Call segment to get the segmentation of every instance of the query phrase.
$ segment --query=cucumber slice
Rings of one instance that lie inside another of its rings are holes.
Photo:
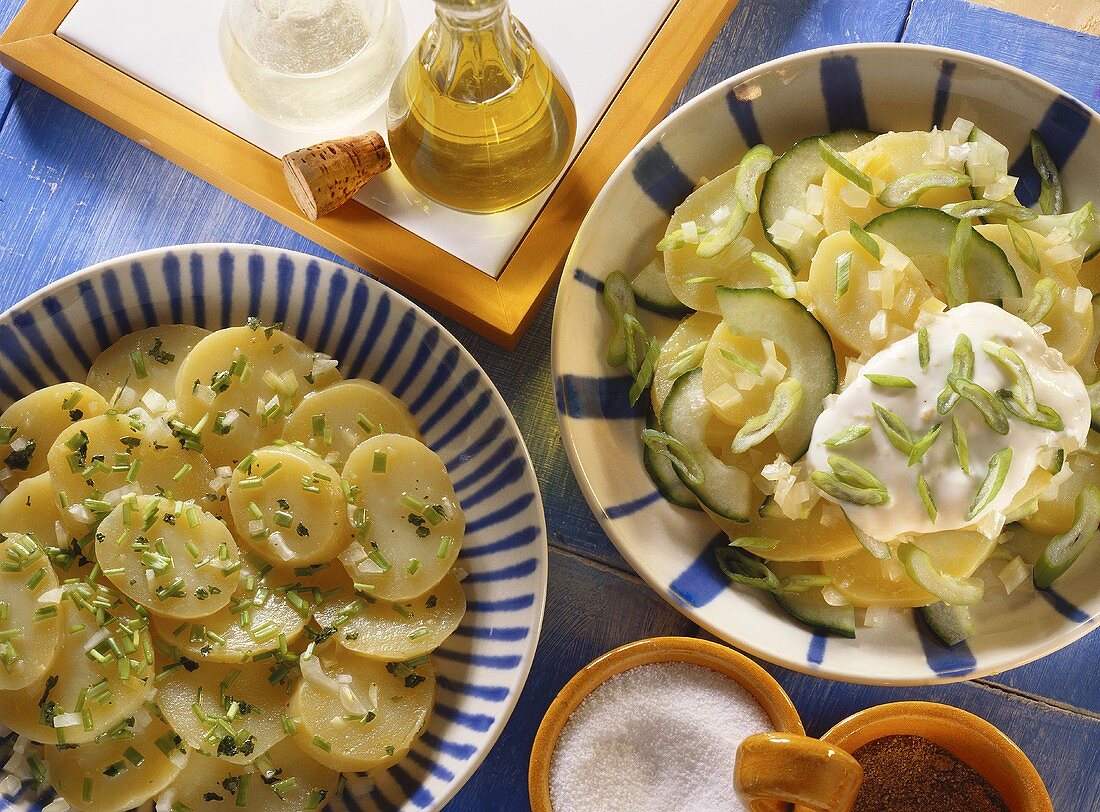
[[[911,542],[904,542],[898,546],[897,553],[906,573],[915,584],[944,602],[953,605],[968,605],[976,603],[981,600],[984,594],[984,584],[980,578],[964,577],[956,577],[941,571],[928,553]]]
[[[803,390],[802,401],[796,412],[776,431],[776,437],[783,451],[794,461],[802,457],[809,445],[814,425],[823,408],[823,399],[836,391],[838,382],[836,360],[829,334],[798,300],[781,298],[769,289],[738,289],[719,286],[717,296],[724,321],[731,331],[747,337],[772,340],[787,356],[791,377],[799,381]]]
[[[833,606],[824,601],[821,588],[814,587],[801,592],[789,592],[777,591],[772,594],[779,606],[796,620],[816,630],[851,639],[855,637],[855,611],[851,605],[841,606]],[[769,562],[768,566],[779,579],[805,572],[807,564],[803,563],[789,563]]]
[[[929,283],[937,287],[940,292],[946,292],[948,254],[959,220],[938,209],[910,206],[883,213],[869,222],[864,228],[868,233],[875,234],[892,244],[913,261]],[[971,235],[972,254],[966,269],[971,301],[985,301],[999,304],[1003,299],[1021,297],[1021,286],[1004,252],[996,245],[975,231]]]
[[[725,464],[714,455],[707,446],[705,436],[707,425],[713,416],[702,386],[702,369],[696,369],[681,375],[675,382],[664,402],[660,419],[665,432],[680,441],[692,453],[705,474],[701,483],[693,483],[681,477],[683,483],[705,507],[722,517],[736,521],[747,521],[751,510],[753,488],[750,476],[744,471]]]
[[[919,608],[920,615],[934,636],[947,647],[952,647],[968,639],[974,633],[974,625],[969,608],[965,606],[952,606],[941,601]]]
[[[761,193],[759,211],[765,233],[771,241],[768,229],[783,217],[789,207],[805,209],[805,191],[811,184],[820,184],[826,171],[826,165],[821,157],[819,141],[823,141],[838,152],[845,153],[873,139],[874,133],[856,130],[845,130],[803,139],[793,145],[776,160],[766,175]],[[816,249],[817,240],[805,242],[789,250],[776,245],[776,249],[785,257],[796,275],[809,264]]]
[[[631,283],[636,303],[647,310],[671,317],[682,317],[693,311],[677,299],[669,286],[661,258],[657,256],[637,274]]]
[[[665,499],[677,506],[697,510],[701,509],[695,496],[682,482],[671,462],[667,457],[659,453],[643,442],[643,464],[654,485]],[[656,418],[651,412],[646,425],[650,428],[659,428]]]

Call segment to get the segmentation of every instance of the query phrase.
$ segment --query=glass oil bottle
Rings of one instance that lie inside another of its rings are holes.
[[[398,75],[391,90],[388,111],[389,146],[395,162],[412,185],[429,198],[453,208],[474,212],[493,212],[511,208],[535,196],[557,176],[568,160],[576,133],[576,113],[570,92],[549,61],[540,53],[524,26],[511,15],[506,0],[436,0],[437,15]]]

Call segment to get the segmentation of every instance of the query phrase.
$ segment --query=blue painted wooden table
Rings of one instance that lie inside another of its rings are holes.
[[[6,308],[39,287],[88,264],[144,248],[183,243],[224,241],[267,244],[331,256],[324,250],[26,83],[4,75],[0,81],[0,308]],[[587,661],[617,645],[647,636],[702,633],[638,580],[595,523],[569,470],[556,425],[549,369],[550,300],[516,351],[508,353],[454,324],[447,324],[486,368],[514,412],[527,441],[543,489],[551,544],[548,608],[532,674],[509,725],[480,770],[447,808],[455,810],[526,809],[526,765],[537,724],[557,691]],[[1100,40],[955,0],[742,0],[681,96],[681,102],[720,80],[762,61],[807,48],[846,42],[901,40],[949,45],[1015,63],[1055,83],[1092,105],[1100,108]],[[938,700],[970,710],[998,725],[1028,753],[1045,780],[1059,812],[1100,812],[1100,635],[1094,635],[1034,664],[982,680],[923,689],[852,686],[772,668],[796,703],[811,733],[820,733],[851,712],[878,703],[908,699]],[[0,23],[6,24],[21,4],[20,0],[0,0]]]

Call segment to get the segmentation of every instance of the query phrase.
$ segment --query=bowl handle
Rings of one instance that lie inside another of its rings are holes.
[[[747,737],[738,748],[734,769],[734,784],[738,793],[753,812],[780,812],[792,803],[814,812],[850,812],[863,779],[863,769],[851,755],[829,743],[801,735],[784,733],[760,733]]]

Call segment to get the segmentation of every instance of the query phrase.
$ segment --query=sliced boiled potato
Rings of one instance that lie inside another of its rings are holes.
[[[59,594],[58,579],[42,545],[29,536],[17,534],[0,535],[0,555],[6,564],[0,572],[0,691],[9,691],[26,687],[41,680],[54,665],[62,645],[62,634],[59,611],[45,615],[37,610],[55,607]]]
[[[185,449],[160,417],[147,421],[137,416],[106,414],[71,425],[63,431],[49,450],[48,460],[56,507],[66,528],[78,538],[94,526],[128,493],[161,494],[178,500],[191,500],[218,510],[217,497],[209,492],[214,471],[201,452]]]
[[[157,810],[190,810],[223,809],[229,812],[239,810],[258,812],[298,812],[324,809],[336,793],[340,778],[339,773],[320,764],[289,741],[283,740],[250,765],[240,766],[197,752],[191,753],[184,769],[173,784],[158,797]]]
[[[926,158],[932,145],[933,132],[887,132],[845,154],[847,160],[875,180],[876,195],[881,188],[904,175],[924,170],[949,168],[946,161],[929,163]],[[853,219],[861,226],[888,209],[850,183],[830,167],[822,180],[825,202],[822,220],[828,233],[846,230]],[[933,208],[970,199],[970,188],[932,188],[921,195],[915,205]]]
[[[227,496],[237,534],[245,545],[276,566],[297,567],[328,561],[345,549],[353,538],[348,513],[348,506],[337,470],[310,451],[290,445],[259,448],[234,469]]]
[[[1049,494],[1044,490],[1039,496],[1038,511],[1020,520],[1020,524],[1033,532],[1048,535],[1066,533],[1074,525],[1076,500],[1085,485],[1100,485],[1100,456],[1082,451],[1068,456],[1065,463],[1073,473],[1059,484],[1054,494]]]
[[[662,345],[655,368],[651,390],[651,396],[654,413],[659,415],[664,401],[671,389],[675,380],[668,374],[678,360],[681,354],[689,349],[709,340],[714,331],[722,322],[721,317],[712,313],[700,312],[683,319],[669,337]]]
[[[88,743],[72,748],[46,748],[45,759],[48,766],[50,783],[73,809],[91,812],[124,812],[139,806],[169,785],[179,774],[187,760],[187,755],[171,745],[178,738],[162,719],[142,709],[135,716],[135,723],[124,737]]]
[[[48,546],[63,546],[67,544],[68,533],[63,540],[57,528],[61,516],[55,506],[53,489],[49,473],[46,472],[24,480],[0,502],[0,532],[22,533],[34,536],[42,544]]]
[[[380,385],[366,380],[355,379],[342,381],[307,395],[285,422],[283,438],[289,441],[299,441],[338,468],[342,466],[351,452],[359,443],[371,436],[386,433],[399,434],[421,439],[415,420],[405,404]]]
[[[220,520],[196,506],[156,497],[135,495],[124,499],[99,525],[95,545],[96,557],[106,577],[123,593],[155,614],[171,618],[190,619],[207,616],[227,606],[238,581],[240,553],[231,532]]]
[[[52,666],[43,677],[22,689],[0,692],[0,717],[9,727],[32,740],[46,744],[85,744],[125,723],[151,695],[154,656],[147,623],[109,587],[81,582],[64,586],[64,597],[57,607],[61,629],[61,648]]]
[[[348,459],[343,471],[344,480],[358,489],[355,505],[364,510],[371,523],[369,530],[342,554],[341,559],[353,581],[374,587],[372,594],[380,599],[398,601],[422,595],[438,583],[453,566],[462,545],[465,522],[452,482],[442,461],[431,449],[415,439],[393,434],[370,438],[358,446]]]
[[[871,235],[880,248],[881,260],[876,260],[847,230],[827,236],[821,243],[811,263],[808,281],[797,283],[798,298],[828,330],[834,339],[842,342],[857,353],[872,354],[914,331],[914,325],[924,303],[934,297],[923,276],[911,262],[892,245],[879,237]],[[849,282],[847,291],[837,296],[837,262],[844,254],[851,257]]]
[[[1077,274],[1079,283],[1087,287],[1095,293],[1100,293],[1100,253],[1091,259],[1084,262],[1083,263]]]
[[[1004,251],[1020,281],[1023,297],[1018,301],[1005,301],[1005,307],[1011,312],[1021,312],[1027,305],[1037,282],[1044,276],[1059,282],[1058,294],[1050,311],[1040,322],[1050,329],[1043,336],[1048,345],[1059,350],[1068,364],[1075,365],[1081,362],[1092,345],[1094,318],[1091,305],[1091,297],[1079,299],[1077,273],[1068,264],[1052,265],[1046,257],[1046,252],[1052,245],[1046,237],[1034,232],[1027,231],[1040,260],[1040,271],[1030,267],[1017,251],[1005,225],[980,225],[976,229]],[[1088,306],[1081,307],[1082,301],[1088,301]]]
[[[787,360],[785,354],[770,341],[737,335],[722,322],[714,329],[703,357],[703,390],[716,417],[733,426],[742,426],[748,419],[767,411],[774,395],[776,385],[787,376]]]
[[[134,391],[130,398],[135,402],[151,389],[166,399],[173,399],[175,395],[177,373],[187,355],[200,340],[211,334],[208,330],[192,325],[164,325],[149,328],[126,335],[99,354],[88,371],[87,384],[109,400],[113,398],[117,390],[128,388]],[[127,408],[132,404],[123,402],[120,396],[120,404]]]
[[[202,437],[204,452],[215,466],[235,465],[257,447],[268,445],[281,436],[287,416],[308,393],[340,379],[333,360],[311,350],[299,340],[277,329],[256,325],[219,330],[198,342],[180,366],[175,397],[184,422],[192,428],[206,420]]]
[[[768,560],[793,562],[833,560],[857,553],[862,548],[840,508],[821,498],[811,509],[805,519],[790,519],[783,515],[776,515],[751,517],[749,522],[739,529],[739,535],[779,539],[779,544],[771,549],[757,551],[760,556]]]
[[[759,215],[751,214],[740,236],[727,248],[713,257],[699,257],[698,245],[691,243],[663,252],[666,278],[673,293],[681,302],[695,310],[715,313],[719,312],[715,292],[716,285],[739,287],[767,287],[772,283],[769,274],[755,266],[749,256],[753,250],[763,251],[783,263],[782,259],[765,237]],[[729,217],[736,205],[735,183],[739,169],[735,167],[696,189],[674,212],[665,234],[682,229],[685,223],[693,223],[702,236],[707,229],[720,227]]]
[[[188,623],[171,618],[153,618],[156,633],[194,660],[237,663],[262,653],[279,649],[281,644],[280,634],[285,642],[292,643],[300,636],[309,618],[312,605],[307,598],[296,598],[298,609],[289,596],[291,586],[302,580],[292,572],[277,569],[253,554],[247,554],[241,557],[240,575],[228,605],[211,614]],[[338,563],[331,568],[344,573]]]
[[[900,607],[914,607],[927,605],[938,600],[910,580],[895,556],[884,563],[863,550],[842,558],[822,562],[822,573],[833,578],[833,586],[848,599],[853,606],[862,607],[878,605]],[[969,577],[987,559],[997,545],[996,541],[974,531],[954,530],[917,535],[912,542],[930,555],[938,569],[952,577]]]
[[[290,712],[297,722],[297,733],[291,740],[307,754],[332,769],[350,772],[385,768],[401,760],[426,726],[434,703],[435,676],[433,667],[427,655],[411,661],[387,663],[369,660],[331,643],[310,656],[314,663],[303,662],[303,676],[290,701]]]
[[[36,391],[12,404],[0,416],[0,435],[5,441],[0,445],[1,475],[0,483],[10,492],[19,482],[47,471],[47,453],[59,435],[71,425],[83,419],[101,415],[108,410],[108,403],[100,394],[83,384],[68,382],[47,387]]]
[[[246,764],[254,761],[287,735],[282,722],[288,693],[282,684],[272,684],[269,680],[270,670],[266,662],[217,663],[208,661],[175,668],[158,683],[157,702],[167,721],[189,747],[237,764]]]
[[[314,619],[323,629],[336,628],[333,639],[349,650],[368,658],[385,661],[407,660],[429,653],[440,645],[459,625],[466,610],[466,601],[460,582],[453,574],[448,574],[428,592],[415,598],[397,602],[374,598],[368,593],[357,593],[349,577],[337,568],[329,568],[326,583],[318,586],[326,598],[313,612]]]

